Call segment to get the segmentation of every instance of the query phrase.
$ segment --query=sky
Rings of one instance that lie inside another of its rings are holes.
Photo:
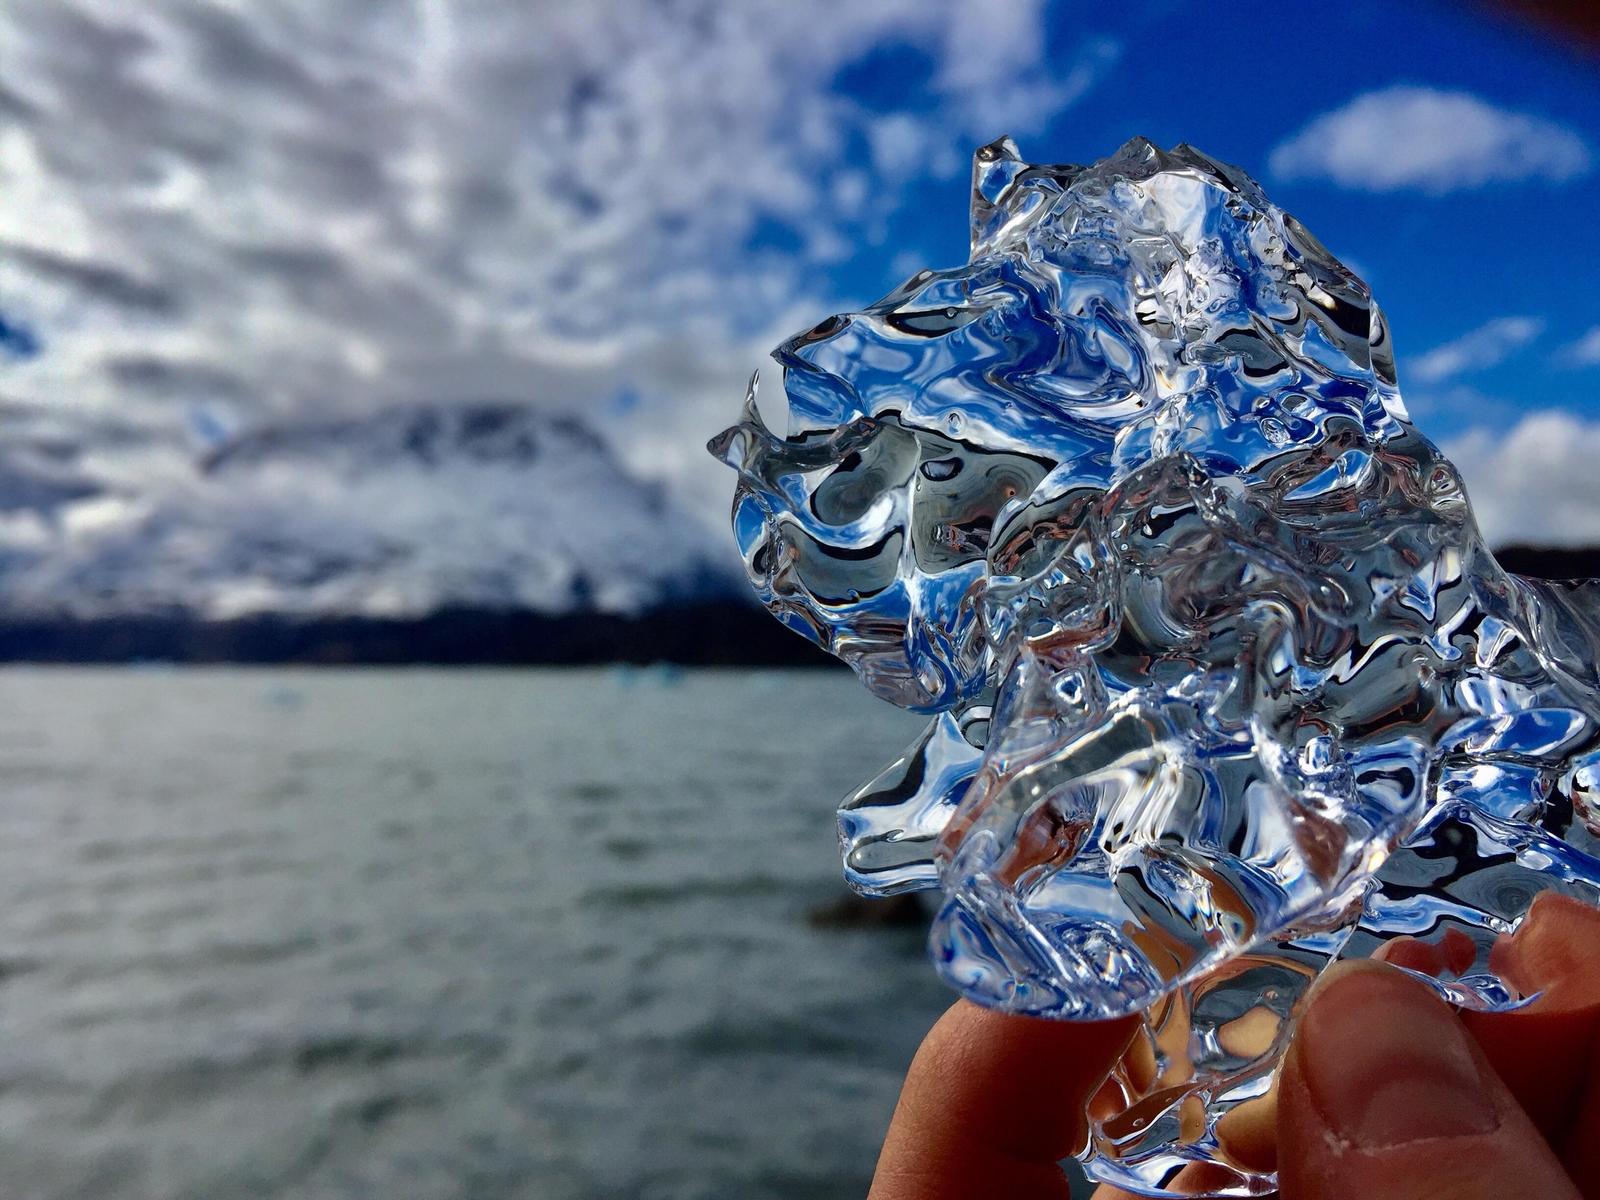
[[[1554,36],[1452,4],[1368,2],[1307,6],[1133,0],[1122,5],[949,0],[506,3],[501,0],[11,0],[0,9],[0,605],[189,603],[222,613],[284,607],[401,611],[465,599],[557,606],[590,574],[624,571],[631,539],[664,578],[734,553],[722,530],[732,478],[703,452],[705,439],[735,415],[747,376],[782,337],[875,298],[920,269],[964,260],[970,151],[1007,132],[1033,161],[1088,162],[1140,133],[1165,146],[1184,141],[1245,168],[1369,283],[1392,322],[1405,401],[1417,423],[1459,461],[1489,541],[1600,542],[1600,394],[1599,260],[1600,62]],[[432,415],[488,405],[518,409],[518,438],[569,458],[561,487],[519,481],[544,469],[470,439],[396,463],[404,504],[361,451],[326,452],[333,439],[382,445]],[[586,543],[610,539],[609,558],[584,565]]]

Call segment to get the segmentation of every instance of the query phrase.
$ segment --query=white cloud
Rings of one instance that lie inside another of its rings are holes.
[[[929,138],[941,141],[921,120],[903,111],[870,121],[866,130],[874,168],[886,180],[897,183],[922,172],[932,156]]]
[[[197,411],[219,429],[291,427],[406,405],[513,398],[590,420],[637,473],[669,481],[709,525],[723,526],[730,479],[703,451],[704,438],[736,413],[746,376],[776,341],[833,310],[840,298],[818,294],[814,267],[868,241],[896,206],[914,200],[919,176],[948,174],[1003,116],[1046,122],[1116,61],[1110,43],[1091,43],[1077,66],[1048,63],[1038,0],[995,6],[976,37],[963,0],[721,1],[698,6],[692,21],[676,5],[607,0],[565,5],[481,4],[466,0],[282,0],[272,5],[173,0],[114,6],[99,0],[19,0],[0,9],[0,314],[38,334],[45,352],[6,368],[0,411],[13,438],[34,426],[73,449],[67,458],[130,506],[176,514]],[[935,102],[896,112],[869,111],[832,89],[839,72],[883,44],[911,44],[935,60]],[[753,230],[784,228],[811,257],[750,252]],[[870,177],[846,152],[867,138],[881,160]],[[641,397],[625,415],[607,415],[614,396]]]
[[[1490,368],[1504,361],[1518,350],[1531,343],[1542,333],[1545,323],[1541,318],[1514,316],[1497,318],[1404,364],[1402,382],[1414,381],[1426,384],[1437,384],[1465,373]]]
[[[957,4],[945,29],[938,83],[962,117],[965,132],[986,143],[1003,133],[1026,134],[1045,124],[1051,116],[1084,95],[1121,60],[1122,44],[1106,37],[1089,38],[1077,51],[1074,60],[1043,71],[1047,43],[1043,33],[1044,0],[1007,0],[1001,3]]]
[[[1533,180],[1563,182],[1587,174],[1593,167],[1593,153],[1582,137],[1569,128],[1540,116],[1501,109],[1467,92],[1400,85],[1359,95],[1338,109],[1320,115],[1273,151],[1268,162],[1273,175],[1286,180],[1322,179],[1350,189],[1375,192],[1415,189],[1436,194],[1502,182]]]
[[[1447,443],[1443,448],[1460,469],[1487,544],[1495,547],[1517,542],[1540,545],[1600,545],[1600,474],[1593,469],[1600,456],[1600,422],[1591,422],[1561,411],[1543,411],[1527,415],[1508,432],[1477,429]]]
[[[1584,334],[1564,348],[1561,355],[1563,361],[1573,366],[1585,366],[1600,365],[1600,324],[1592,327]]]

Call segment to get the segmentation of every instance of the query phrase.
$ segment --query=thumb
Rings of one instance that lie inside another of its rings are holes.
[[[1004,1196],[1011,1200],[1068,1200],[1068,1184],[1058,1162],[1081,1150],[1086,1140],[1085,1107],[1127,1045],[1139,1023],[1136,1016],[1104,1023],[1063,1022],[1003,1014],[959,1000],[933,1027],[911,1064],[879,1161],[869,1200],[971,1200],[975,1197]]]
[[[1278,1101],[1280,1182],[1285,1200],[1401,1200],[1445,1196],[1458,1200],[1498,1200],[1508,1195],[1577,1200],[1578,1193],[1553,1153],[1452,1010],[1423,984],[1395,968],[1372,962],[1349,962],[1334,966],[1314,992],[1284,1062]]]

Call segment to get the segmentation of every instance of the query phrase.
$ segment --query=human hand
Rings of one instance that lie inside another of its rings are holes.
[[[1312,992],[1280,1072],[1272,1129],[1283,1200],[1475,1200],[1600,1198],[1600,910],[1548,892],[1538,898],[1517,933],[1496,945],[1491,962],[1503,978],[1536,1000],[1514,1012],[1455,1012],[1415,978],[1381,962],[1353,961],[1331,967]],[[1064,1023],[998,1014],[960,1001],[933,1027],[912,1064],[881,1154],[869,1200],[1068,1200],[1068,1183],[1058,1164],[1086,1144],[1085,1104],[1131,1041],[1138,1018],[1102,1023]],[[1095,1200],[1123,1200],[1125,1193],[1102,1186]]]

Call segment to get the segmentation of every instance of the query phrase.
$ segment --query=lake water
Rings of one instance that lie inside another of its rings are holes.
[[[889,760],[921,722],[870,699],[848,675],[779,672],[51,670],[0,670],[0,1196],[23,1198],[419,1197],[664,1200],[861,1197],[904,1070],[919,1039],[949,999],[923,960],[920,930],[811,928],[806,912],[840,894],[831,809],[838,796]]]

